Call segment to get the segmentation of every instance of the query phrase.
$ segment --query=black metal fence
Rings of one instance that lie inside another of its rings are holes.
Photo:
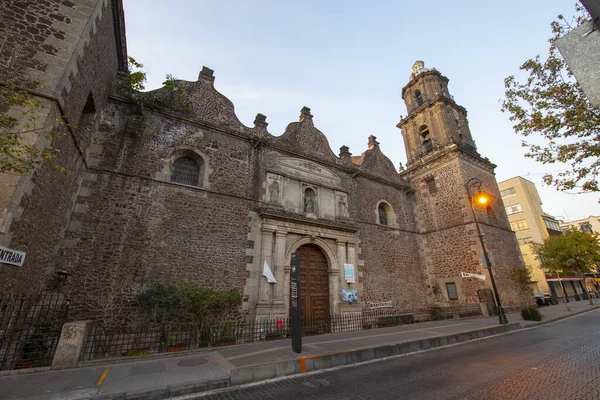
[[[0,295],[0,370],[6,370],[50,366],[54,355],[62,327],[68,315],[69,301],[65,299],[63,295],[55,293],[47,293],[34,296],[10,295]]]
[[[86,361],[90,360],[126,356],[136,356],[201,348],[284,339],[290,336],[291,332],[290,320],[286,318],[245,322],[226,321],[202,327],[197,324],[179,324],[150,325],[128,330],[113,330],[105,328],[99,321],[91,335],[87,339],[82,359]],[[481,310],[478,304],[455,307],[435,307],[405,311],[388,311],[376,310],[302,319],[302,332],[304,336],[355,331],[395,326],[414,323],[458,317],[481,316]]]

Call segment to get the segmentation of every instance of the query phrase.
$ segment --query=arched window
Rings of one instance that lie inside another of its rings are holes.
[[[414,93],[415,101],[416,99],[417,106],[421,106],[423,104],[423,100],[421,92],[418,90],[417,89]]]
[[[422,143],[423,151],[425,154],[433,149],[432,139],[431,141],[430,133],[429,129],[427,125],[422,125],[419,129],[419,133],[422,139]]]
[[[172,167],[171,181],[187,185],[198,186],[200,171],[200,166],[197,161],[191,158],[187,157],[180,157],[175,160]]]
[[[378,207],[379,224],[388,226],[388,220],[387,211],[385,205],[382,203],[380,203]]]

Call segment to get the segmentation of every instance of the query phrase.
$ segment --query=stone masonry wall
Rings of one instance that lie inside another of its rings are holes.
[[[248,242],[249,214],[256,204],[249,196],[251,192],[253,150],[248,141],[153,112],[144,112],[144,127],[132,130],[129,105],[115,101],[102,113],[93,141],[98,161],[86,176],[75,207],[82,212],[73,215],[71,222],[74,231],[68,233],[62,252],[63,267],[73,274],[64,290],[77,300],[74,313],[86,318],[111,318],[120,323],[134,323],[139,315],[130,312],[135,305],[135,295],[152,282],[174,283],[188,281],[218,289],[236,288],[242,292],[246,280],[247,248],[254,245]],[[199,188],[170,182],[170,175],[162,173],[170,161],[171,152],[182,147],[195,151],[203,157],[207,173]]]
[[[60,112],[75,129],[56,144],[59,151],[58,163],[69,172],[64,175],[49,167],[41,167],[29,175],[14,179],[1,180],[3,193],[11,193],[9,202],[6,207],[0,231],[0,243],[27,252],[25,266],[20,270],[7,266],[0,266],[0,274],[6,278],[4,287],[9,291],[35,292],[54,285],[55,257],[65,234],[74,205],[74,200],[85,171],[85,163],[82,155],[86,150],[85,139],[94,128],[94,106],[82,117],[86,102],[91,92],[97,111],[105,104],[109,87],[117,72],[113,19],[109,1],[72,1],[12,2],[2,2],[0,33],[5,44],[12,43],[8,57],[18,61],[11,66],[43,83],[42,92],[47,96],[46,105],[39,118],[51,127],[60,105]]]
[[[455,151],[448,152],[411,175],[411,181],[416,191],[418,223],[423,234],[423,247],[429,274],[430,285],[435,285],[438,290],[430,292],[432,300],[438,303],[449,304],[445,284],[451,282],[456,283],[459,294],[459,301],[471,303],[478,302],[477,290],[490,286],[489,278],[485,281],[461,278],[460,272],[487,274],[483,268],[482,249],[466,193],[466,182],[474,177],[482,181],[481,189],[492,195],[493,201],[488,209],[476,209],[477,217],[496,264],[494,271],[503,301],[508,305],[527,304],[527,294],[520,293],[510,278],[510,268],[520,265],[514,235],[508,227],[508,221],[501,202],[497,185],[490,164],[478,161],[474,158]],[[433,177],[435,190],[430,182]]]
[[[414,231],[413,211],[411,201],[413,196],[407,196],[405,191],[364,178],[359,176],[350,197],[350,215],[360,226],[361,254],[359,258],[359,268],[362,272],[362,281],[365,291],[360,295],[367,310],[369,302],[392,301],[394,309],[411,309],[426,307],[426,279],[420,255],[417,237]],[[395,221],[390,220],[388,227],[379,225],[377,210],[378,203],[383,200],[390,204],[395,215]]]

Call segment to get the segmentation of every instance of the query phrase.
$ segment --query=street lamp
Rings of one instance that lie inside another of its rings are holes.
[[[480,190],[482,183],[478,178],[471,178],[466,182],[466,187],[473,217],[481,244],[487,269],[488,269],[497,306],[499,321],[500,325],[509,323],[502,307],[500,299],[493,274],[491,262],[488,252],[485,245],[484,238],[480,227],[478,221],[475,208],[475,204],[476,204],[482,207],[487,207],[491,200],[489,194]],[[477,189],[473,195],[472,193],[472,189]]]

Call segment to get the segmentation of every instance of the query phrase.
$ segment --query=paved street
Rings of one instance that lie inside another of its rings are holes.
[[[595,311],[576,317],[567,319],[556,323],[493,338],[442,349],[320,373],[216,393],[186,397],[212,400],[233,399],[453,399],[600,399],[600,311]]]

